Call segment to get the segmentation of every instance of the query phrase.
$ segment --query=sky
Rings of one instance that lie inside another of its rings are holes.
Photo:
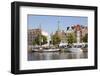
[[[40,27],[41,25],[41,29],[48,33],[50,36],[51,33],[56,31],[58,27],[59,24],[60,31],[61,30],[66,30],[66,27],[79,24],[82,25],[87,26],[88,24],[88,18],[86,17],[72,16],[57,16],[43,15],[29,15],[27,16],[28,24],[28,29],[35,29]]]

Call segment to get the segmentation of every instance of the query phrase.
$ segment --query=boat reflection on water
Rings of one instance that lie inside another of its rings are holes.
[[[67,50],[65,49],[64,48],[63,52],[59,51],[45,51],[47,50],[40,52],[36,51],[38,52],[28,52],[28,61],[37,60],[52,60],[65,59],[83,59],[88,58],[88,53],[86,48],[84,52],[84,49],[80,50],[82,51],[78,51],[79,49],[78,50],[77,48],[77,52],[75,48],[72,49],[71,48],[69,52],[67,48]],[[74,50],[74,52],[70,51],[73,50]]]

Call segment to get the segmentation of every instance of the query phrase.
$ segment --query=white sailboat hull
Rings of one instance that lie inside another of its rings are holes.
[[[80,48],[68,48],[69,51],[74,52],[81,52],[84,51]]]

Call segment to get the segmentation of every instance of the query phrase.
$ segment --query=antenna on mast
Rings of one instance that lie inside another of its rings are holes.
[[[39,24],[39,29],[41,29],[41,24]]]
[[[58,26],[57,30],[60,31],[60,22],[58,18],[57,25]]]

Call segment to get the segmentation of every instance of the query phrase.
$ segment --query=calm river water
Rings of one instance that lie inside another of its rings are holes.
[[[77,53],[73,52],[28,52],[28,59],[29,61],[36,60],[52,60],[65,59],[81,59],[88,58],[88,53],[86,52],[75,52]]]

